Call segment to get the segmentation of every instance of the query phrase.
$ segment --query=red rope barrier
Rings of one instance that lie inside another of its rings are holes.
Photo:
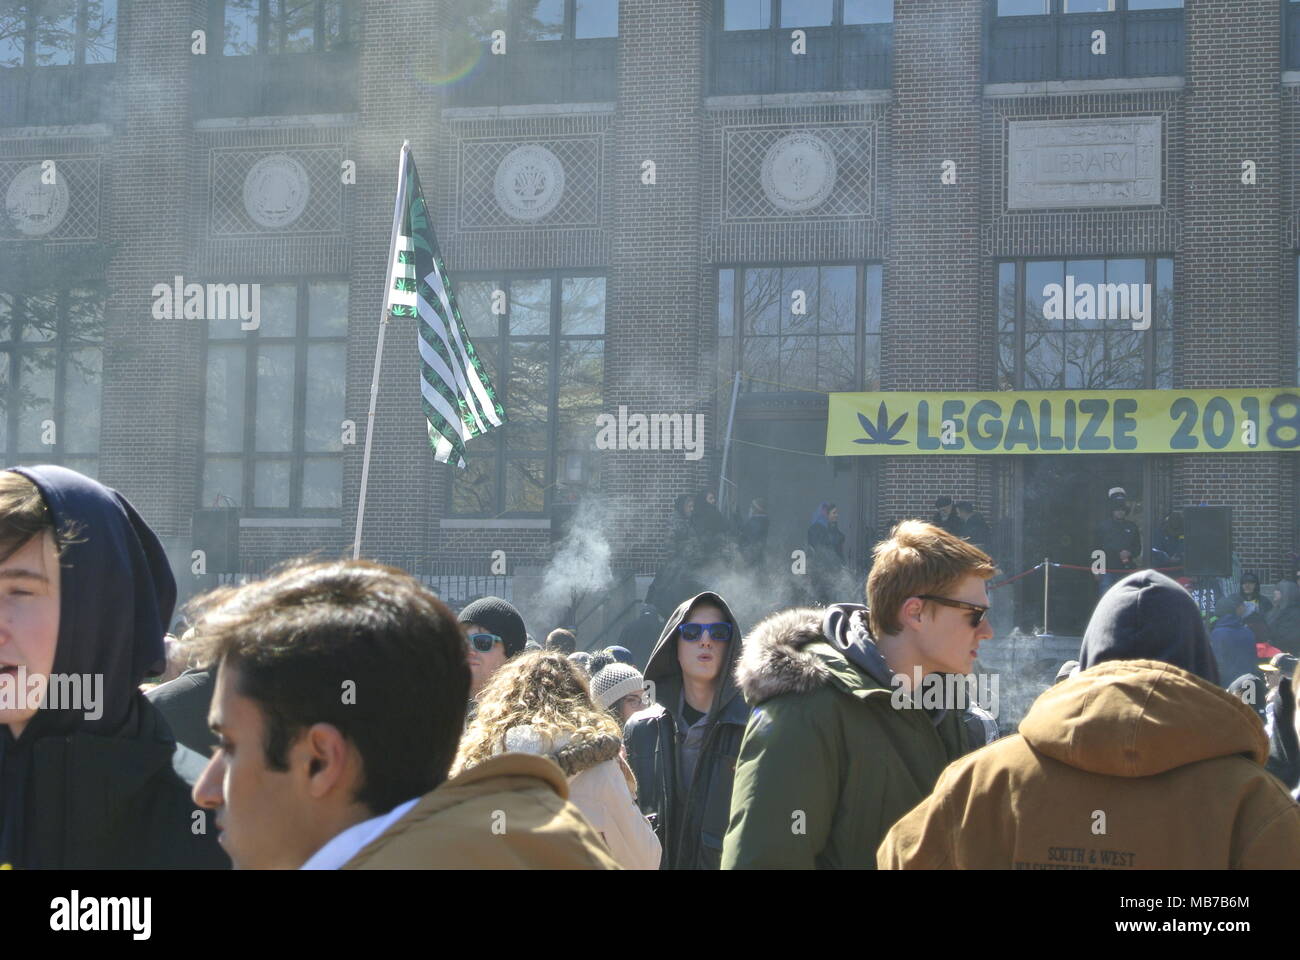
[[[988,586],[990,590],[999,588],[1005,586],[1034,572],[1042,567],[1042,562],[1025,571],[1001,582]]]
[[[1164,568],[1138,568],[1131,570],[1120,568],[1113,570],[1107,568],[1103,570],[1103,573],[1129,573],[1136,572],[1136,569],[1153,569],[1159,572],[1178,571],[1182,570],[1183,566],[1176,566]],[[1078,570],[1091,572],[1093,568],[1090,566],[1083,566],[1053,562],[1053,566],[1058,568]]]

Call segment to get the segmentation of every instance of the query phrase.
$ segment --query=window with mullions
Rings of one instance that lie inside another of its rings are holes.
[[[893,0],[715,0],[709,88],[716,95],[755,93],[889,88],[892,68]],[[803,30],[802,52],[795,52],[793,30]]]
[[[356,109],[358,52],[361,35],[361,0],[211,0],[208,6],[209,56],[198,58],[192,92],[196,117],[222,117],[351,112]]]
[[[988,29],[985,62],[988,82],[1014,82],[1178,75],[1183,74],[1184,21],[1182,0],[988,0]]]
[[[487,368],[507,413],[505,425],[467,444],[466,469],[452,474],[451,513],[461,517],[542,516],[553,506],[576,503],[584,493],[600,490],[600,458],[595,445],[597,416],[602,412],[603,399],[606,280],[603,275],[554,273],[460,280],[456,286],[457,303],[471,340]]]
[[[68,124],[97,121],[104,115],[111,76],[115,70],[118,0],[0,0],[0,126]]]
[[[814,391],[822,393],[879,389],[882,267],[878,264],[744,267],[718,269],[718,392],[721,397],[737,368],[745,373],[741,390],[757,392]]]
[[[0,441],[6,463],[54,462],[93,477],[97,475],[101,413],[104,294],[100,288],[70,288],[36,293],[0,293]]]
[[[116,60],[117,0],[34,0],[25,3],[14,0],[0,0],[0,67],[45,66],[110,63]]]
[[[611,101],[617,99],[618,0],[447,0],[447,28],[444,32],[446,76],[458,78],[447,87],[449,103],[458,106],[493,106],[522,103]]]
[[[1174,270],[1171,257],[1009,261],[998,264],[999,389],[1037,390],[1072,389],[1172,389],[1173,381]],[[1142,327],[1149,320],[1149,329],[1133,330],[1135,323]]]
[[[226,56],[320,52],[351,47],[359,41],[359,4],[354,0],[216,0],[222,28],[222,53]]]
[[[207,321],[204,450],[201,507],[241,506],[251,512],[325,516],[342,508],[342,425],[345,403],[348,284],[341,281],[314,281],[295,284],[260,284],[260,326],[254,331],[241,331],[239,319]]]

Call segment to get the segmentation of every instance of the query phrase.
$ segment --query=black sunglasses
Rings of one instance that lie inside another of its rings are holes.
[[[490,652],[494,644],[498,642],[502,642],[500,637],[496,635],[485,633],[480,633],[467,636],[467,642],[471,644],[477,651],[484,653]]]
[[[984,620],[990,609],[989,607],[963,601],[932,595],[917,595],[920,599],[933,601],[942,605],[960,609],[970,610],[971,617],[970,626],[977,629]]]
[[[716,642],[729,642],[732,634],[732,626],[728,623],[713,623],[709,624],[691,623],[685,623],[678,626],[679,634],[686,640],[690,642],[698,641],[705,630],[709,632],[711,639]]]

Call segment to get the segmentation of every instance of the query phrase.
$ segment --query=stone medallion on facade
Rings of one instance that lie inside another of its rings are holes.
[[[63,177],[59,176],[55,167],[53,183],[43,182],[41,164],[31,164],[20,171],[11,181],[5,195],[5,211],[13,227],[21,234],[28,237],[39,237],[48,235],[58,228],[68,213],[70,203],[69,190]]]
[[[494,179],[494,191],[496,200],[503,212],[513,219],[527,221],[539,220],[553,211],[559,203],[564,191],[564,170],[559,158],[550,150],[540,145],[530,144],[513,149],[499,162]]]
[[[761,184],[768,201],[778,209],[792,213],[800,213],[818,208],[831,194],[835,185],[837,168],[833,150],[822,138],[807,132],[788,134],[772,144],[765,154],[761,168]]]
[[[1009,121],[1007,207],[1013,210],[1056,208],[1148,206],[1162,203],[1162,116],[1143,116],[1032,121]]]
[[[250,169],[244,180],[243,200],[246,213],[253,222],[266,229],[279,229],[293,224],[305,211],[310,195],[310,179],[305,168],[298,160],[285,154],[277,154],[259,159]]]

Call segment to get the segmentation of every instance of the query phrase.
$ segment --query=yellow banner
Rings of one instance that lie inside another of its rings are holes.
[[[827,456],[866,455],[1179,453],[1288,451],[1300,449],[1300,390],[1291,388],[1260,390],[1007,391],[980,393],[831,393],[826,448]]]

